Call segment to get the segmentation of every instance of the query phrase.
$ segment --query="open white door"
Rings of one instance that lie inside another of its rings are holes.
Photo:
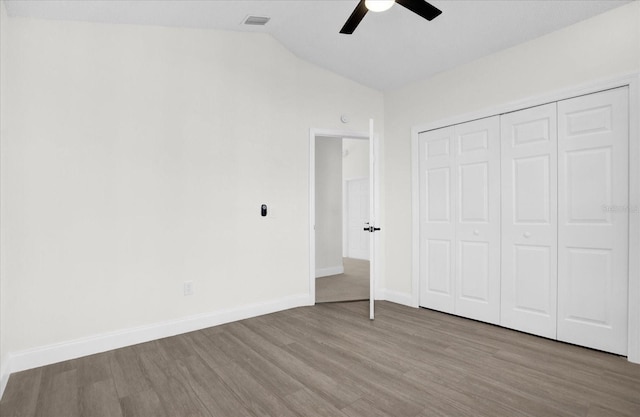
[[[355,259],[370,260],[369,240],[370,236],[363,231],[363,227],[369,223],[369,178],[345,180],[344,184],[344,192],[346,203],[346,226],[345,224],[346,240],[344,247],[346,250],[346,257]]]
[[[380,188],[378,183],[377,172],[378,145],[376,136],[374,134],[373,119],[370,119],[369,132],[355,132],[314,129],[310,129],[309,190],[309,234],[310,238],[309,245],[309,305],[314,305],[316,296],[316,200],[316,168],[315,153],[316,138],[338,138],[369,139],[369,192],[368,223],[360,226],[360,230],[365,226],[364,231],[369,232],[370,292],[370,319],[374,320],[374,308],[377,262],[377,253],[376,249],[377,241],[377,233],[373,232],[380,230],[377,217],[378,199],[377,192]]]
[[[370,253],[370,320],[374,319],[375,288],[376,276],[376,231],[380,230],[378,226],[378,221],[376,215],[376,194],[377,186],[376,169],[377,159],[376,161],[377,145],[376,138],[374,134],[374,120],[370,118],[369,129],[369,174],[370,178],[369,185],[369,227],[368,227],[370,243],[369,247]]]

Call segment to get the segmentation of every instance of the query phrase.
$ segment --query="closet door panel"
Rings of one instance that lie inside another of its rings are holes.
[[[551,212],[556,210],[549,205],[552,199],[551,192],[551,160],[556,158],[550,152],[532,156],[515,158],[511,160],[512,170],[513,201],[510,202],[514,210],[513,223],[521,225],[549,225],[551,221]],[[538,146],[536,150],[530,148],[521,153],[539,151],[542,147]],[[557,181],[554,176],[553,181]]]
[[[458,169],[459,189],[459,221],[462,223],[481,223],[486,224],[489,222],[488,207],[489,203],[488,199],[489,187],[488,179],[489,173],[489,166],[488,162],[480,162],[460,165]]]
[[[456,287],[455,314],[495,324],[499,323],[500,305],[500,190],[500,160],[499,117],[495,116],[455,126],[455,164],[457,168],[455,221],[456,261]]]
[[[568,223],[577,225],[584,224],[598,224],[607,225],[611,223],[611,214],[602,207],[613,205],[612,196],[613,183],[612,150],[610,146],[597,146],[591,149],[566,151],[564,157],[566,201],[566,219]]]
[[[502,229],[501,310],[500,325],[550,338],[556,338],[557,266],[557,139],[556,103],[505,114],[501,118],[502,171],[501,176],[502,198]]]
[[[552,253],[549,246],[525,244],[513,246],[513,282],[512,304],[516,313],[527,315],[518,326],[519,330],[524,330],[531,321],[537,319],[541,316],[547,318],[551,316],[555,317],[555,306],[550,302],[551,294],[556,292],[553,282],[552,275],[554,269],[551,267],[552,259]],[[545,330],[549,327],[550,331],[538,330],[542,335],[555,338],[555,323],[550,320],[545,320]],[[527,332],[533,333],[533,329]]]
[[[559,128],[559,232],[558,339],[568,342],[624,355],[627,351],[628,239],[628,88],[620,88],[558,102]]]
[[[489,264],[490,260],[489,245],[487,242],[470,241],[459,241],[459,264],[458,271],[460,284],[458,294],[458,298],[466,301],[475,302],[486,304],[490,302],[489,293],[490,289],[489,274]]]
[[[419,302],[421,306],[454,314],[454,293],[455,289],[454,270],[454,210],[454,132],[452,127],[421,133],[419,137],[420,205],[420,295]]]

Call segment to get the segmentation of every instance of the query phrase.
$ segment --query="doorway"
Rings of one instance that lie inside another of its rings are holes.
[[[374,186],[375,172],[370,160],[372,149],[370,138],[371,133],[324,131],[312,129],[310,137],[311,158],[310,181],[310,286],[311,304],[326,302],[337,302],[363,300],[372,300],[375,267],[371,267],[375,244],[370,244],[374,239],[367,229],[371,219],[372,193]]]
[[[369,144],[367,139],[317,136],[315,143],[315,178],[316,238],[316,303],[365,300],[369,300],[369,277],[370,273],[369,234],[364,229],[369,222]]]

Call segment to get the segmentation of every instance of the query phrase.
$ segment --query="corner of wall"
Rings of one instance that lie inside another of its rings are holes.
[[[0,156],[2,153],[2,147],[3,137],[5,134],[4,126],[2,122],[4,118],[4,112],[6,107],[4,104],[5,99],[4,92],[7,84],[6,77],[6,45],[8,17],[4,0],[0,0]],[[0,216],[0,399],[1,399],[9,377],[8,359],[4,347],[4,314],[3,309],[4,304],[3,300],[4,294],[3,288],[4,284],[4,257],[3,253],[4,245],[1,243],[3,239],[1,237],[3,233],[2,222],[2,216]],[[2,199],[1,195],[2,191],[2,174],[0,174],[0,202]]]

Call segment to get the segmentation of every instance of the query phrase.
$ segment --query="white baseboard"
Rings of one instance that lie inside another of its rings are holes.
[[[316,278],[318,278],[335,275],[342,274],[344,273],[344,266],[342,265],[338,265],[340,266],[336,266],[324,268],[317,268],[316,271]]]
[[[376,299],[384,300],[403,305],[411,307],[415,307],[413,304],[413,299],[411,294],[403,293],[398,292],[385,289],[383,290],[378,290],[377,293]]]
[[[202,329],[231,322],[298,307],[309,305],[309,294],[302,294],[277,300],[209,313],[143,326],[116,331],[40,347],[14,353],[9,353],[7,361],[0,371],[0,399],[11,373],[25,370],[107,351]]]

